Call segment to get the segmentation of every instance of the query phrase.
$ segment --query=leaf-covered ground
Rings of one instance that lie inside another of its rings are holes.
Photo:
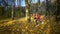
[[[0,22],[0,34],[57,34],[55,32],[57,32],[57,30],[60,30],[60,28],[59,25],[56,26],[56,23],[54,23],[52,24],[53,27],[51,27],[51,24],[49,23],[49,20],[46,21],[42,21],[43,22],[43,24],[40,23],[37,26],[35,22],[32,21],[32,22],[29,23],[24,20],[24,18],[23,19],[18,19],[18,20],[7,20],[7,21],[2,21]],[[57,29],[57,28],[59,28]],[[55,24],[55,25],[54,24]],[[58,26],[58,27],[57,26]],[[54,28],[54,29],[53,29]],[[58,31],[59,32],[59,31]],[[52,33],[51,33],[52,32]]]

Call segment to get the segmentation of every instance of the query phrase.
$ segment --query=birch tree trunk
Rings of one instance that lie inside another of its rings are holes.
[[[12,16],[11,14],[12,20],[14,20],[14,16],[13,5],[12,6]]]

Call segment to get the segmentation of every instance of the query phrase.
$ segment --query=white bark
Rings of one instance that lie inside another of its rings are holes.
[[[12,19],[14,18],[13,15],[13,4],[12,6],[12,17],[11,15]]]

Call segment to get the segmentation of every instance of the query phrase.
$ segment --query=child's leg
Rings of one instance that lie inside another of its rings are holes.
[[[41,24],[42,22],[40,19],[39,23]]]
[[[38,21],[36,19],[36,25],[38,25]]]

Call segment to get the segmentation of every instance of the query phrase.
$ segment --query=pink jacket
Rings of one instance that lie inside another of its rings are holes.
[[[40,21],[40,15],[37,14],[37,20]]]

